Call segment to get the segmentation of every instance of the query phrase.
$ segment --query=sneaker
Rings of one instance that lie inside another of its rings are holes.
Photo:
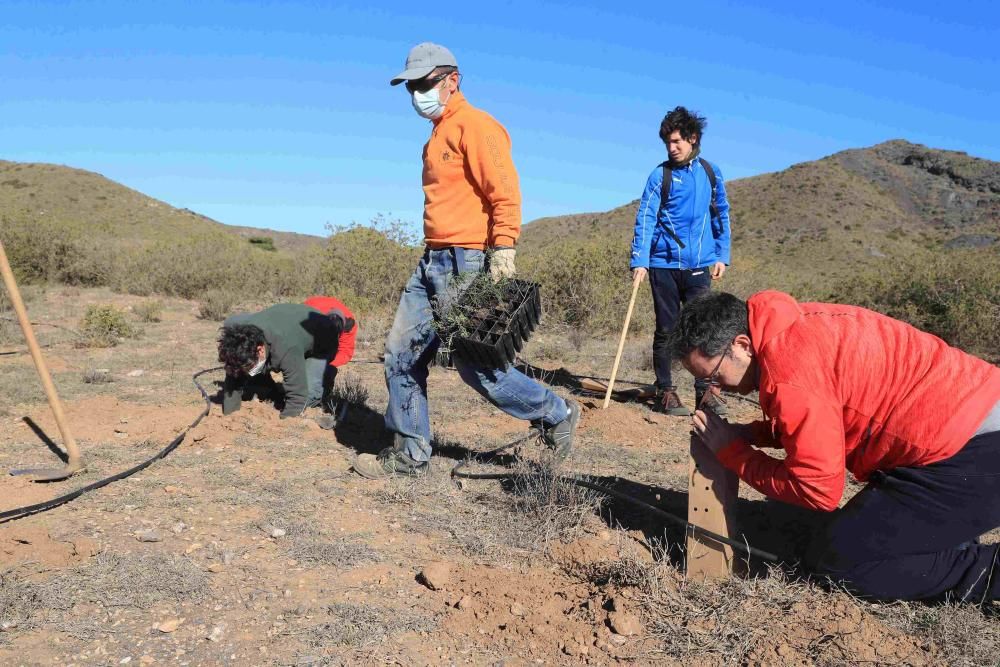
[[[429,469],[429,462],[415,462],[407,456],[391,447],[382,450],[378,455],[366,454],[359,455],[352,468],[361,476],[371,479],[379,479],[396,476],[408,476],[415,477],[425,475]]]
[[[690,411],[683,406],[674,388],[666,388],[657,395],[656,409],[660,412],[674,416],[690,416]]]
[[[700,406],[698,409],[713,411],[717,415],[721,417],[728,415],[728,408],[725,402],[717,395],[710,391],[706,394],[696,393],[696,406]]]
[[[580,406],[573,400],[565,399],[569,413],[566,419],[543,430],[542,437],[546,445],[553,450],[555,458],[559,460],[565,459],[571,451],[576,430],[581,414]]]

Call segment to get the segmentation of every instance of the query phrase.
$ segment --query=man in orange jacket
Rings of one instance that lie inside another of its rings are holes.
[[[709,411],[698,410],[693,420],[695,436],[744,481],[768,497],[833,514],[810,548],[806,561],[817,573],[844,583],[860,595],[875,599],[948,599],[977,602],[1000,599],[1000,565],[997,544],[978,544],[978,536],[1000,526],[1000,369],[904,323],[860,307],[822,303],[800,303],[782,292],[764,291],[745,302],[727,293],[710,294],[691,301],[682,311],[672,341],[675,354],[695,377],[707,379],[715,386],[747,394],[757,389],[765,419],[748,424],[731,424]],[[838,510],[845,486],[845,468],[867,486]],[[781,460],[759,450],[770,446],[786,450]]]
[[[488,114],[472,106],[460,91],[460,75],[455,57],[445,47],[425,41],[410,50],[404,70],[389,82],[393,85],[404,83],[416,113],[433,123],[431,135],[423,150],[424,232],[426,246],[422,258],[405,287],[385,347],[385,374],[389,397],[385,420],[387,429],[394,433],[394,444],[377,455],[361,454],[354,465],[355,472],[370,478],[423,475],[428,469],[432,451],[427,399],[428,367],[440,343],[434,328],[434,304],[456,298],[478,273],[489,271],[495,279],[515,275],[515,244],[521,228],[521,200],[517,175],[511,156],[511,140],[505,128]],[[476,367],[456,357],[455,364],[463,380],[490,402],[511,416],[530,421],[541,429],[544,440],[560,459],[569,453],[580,416],[580,406],[553,393],[514,368],[488,369]]]

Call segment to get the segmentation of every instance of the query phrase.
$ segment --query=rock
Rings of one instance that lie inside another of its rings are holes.
[[[589,647],[580,643],[572,641],[563,646],[563,652],[567,655],[574,657],[581,657],[589,655]]]
[[[192,544],[185,549],[185,554],[189,554],[204,546],[200,543],[196,543],[198,542]]]
[[[418,577],[430,590],[444,590],[450,582],[451,572],[451,564],[443,561],[426,566]]]
[[[475,604],[473,599],[467,595],[463,595],[458,601],[455,605],[456,608],[462,610],[468,610],[473,608]]]
[[[275,539],[284,537],[287,533],[285,529],[279,528],[273,528],[270,533],[270,537],[275,538]]]
[[[174,534],[179,534],[183,532],[187,526],[184,522],[177,522],[171,529]]]
[[[155,658],[148,655],[143,655],[139,660],[140,664],[146,665],[155,663]]]
[[[175,631],[183,621],[183,619],[170,619],[172,620],[165,621],[159,624],[156,628],[162,633],[171,633]]]
[[[527,612],[524,607],[520,604],[515,602],[515,603],[511,605],[510,610],[511,614],[515,616],[521,617],[525,616]]]
[[[209,565],[207,570],[212,573],[217,573],[221,572],[225,570],[225,565],[216,562]]]
[[[617,635],[626,636],[638,636],[642,634],[642,625],[639,619],[634,615],[626,612],[614,611],[609,614],[608,621],[611,628]]]
[[[140,369],[136,369],[136,370],[131,371],[127,374],[129,378],[130,377],[140,377],[144,375],[144,370]]]
[[[167,485],[163,489],[165,493],[172,494],[179,492],[179,488],[175,486],[171,485]]]
[[[211,631],[206,637],[209,641],[215,642],[219,641],[222,637],[224,630],[224,626],[214,626]]]
[[[160,542],[162,538],[159,532],[156,529],[151,528],[147,529],[142,529],[135,531],[134,535],[139,542]]]

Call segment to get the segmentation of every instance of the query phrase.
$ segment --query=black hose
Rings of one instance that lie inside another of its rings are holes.
[[[776,563],[781,560],[772,553],[752,547],[748,544],[697,526],[638,498],[590,481],[580,475],[555,475],[553,479],[566,483],[593,490],[641,508],[684,529],[688,534],[702,536],[727,545],[744,554],[770,562]],[[511,471],[494,473],[474,473],[461,471],[473,460],[469,459],[458,464],[452,468],[451,476],[463,479],[490,480],[513,480],[531,477],[530,473],[520,473]],[[539,435],[538,429],[532,429],[529,433],[495,449],[482,453],[476,458],[487,457],[492,458],[504,451]]]
[[[210,372],[222,370],[222,366],[199,371],[192,376],[192,380],[205,401],[205,407],[193,422],[185,428],[164,448],[147,460],[133,467],[75,490],[71,492],[44,502],[0,512],[0,521],[12,520],[52,509],[76,499],[86,493],[103,487],[111,483],[128,477],[148,467],[158,460],[163,459],[179,446],[188,432],[197,425],[209,413],[211,406],[211,400],[208,394],[198,381],[199,377]]]

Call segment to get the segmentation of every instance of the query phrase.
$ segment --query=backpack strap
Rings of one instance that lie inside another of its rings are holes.
[[[656,221],[663,231],[677,243],[680,249],[684,249],[686,247],[676,233],[660,220],[660,214],[666,207],[672,186],[672,170],[667,161],[662,163],[663,173],[663,180],[661,184],[660,195],[660,205],[656,217]],[[714,180],[713,182],[713,194],[714,192]]]
[[[719,219],[720,216],[717,204],[717,180],[712,166],[708,161],[700,157],[698,159],[706,173],[711,186],[711,198],[709,207],[711,218],[714,220]]]

